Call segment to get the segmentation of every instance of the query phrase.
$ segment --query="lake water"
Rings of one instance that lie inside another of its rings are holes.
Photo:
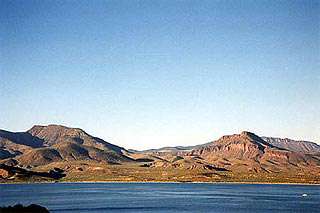
[[[7,205],[12,205],[19,203],[26,205],[33,203],[42,205],[48,208],[52,212],[198,212],[256,212],[320,212],[320,186],[308,185],[274,185],[252,184],[207,184],[203,183],[199,184],[195,183],[58,183],[54,184],[0,184],[0,206]],[[306,193],[308,196],[301,196]]]

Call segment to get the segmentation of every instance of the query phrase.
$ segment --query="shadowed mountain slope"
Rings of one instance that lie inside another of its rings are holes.
[[[66,141],[87,146],[93,147],[104,150],[109,150],[121,154],[124,149],[118,146],[109,143],[99,138],[91,136],[81,129],[77,128],[71,128],[59,125],[55,125],[41,126],[36,125],[26,132],[34,137],[43,140],[44,146],[51,146],[56,144],[65,143]]]
[[[91,136],[84,131],[78,128],[71,128],[59,125],[50,125],[46,126],[35,126],[26,132],[14,133],[2,130],[0,132],[0,155],[1,159],[15,158],[20,164],[27,165],[43,165],[54,162],[59,161],[87,160],[100,161],[114,163],[133,161],[122,153],[127,151],[126,150],[118,146],[109,143],[99,138]]]

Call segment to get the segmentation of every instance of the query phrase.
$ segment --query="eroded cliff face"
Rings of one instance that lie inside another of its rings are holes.
[[[282,170],[287,170],[293,167],[308,167],[320,165],[319,160],[307,154],[299,152],[295,152],[275,146],[267,142],[255,134],[248,132],[243,132],[239,134],[230,135],[221,137],[220,139],[200,148],[192,150],[191,152],[184,153],[184,155],[191,156],[199,156],[207,162],[219,167],[231,170],[238,170],[253,171],[260,172],[258,171],[270,172]]]
[[[257,136],[252,133],[247,132],[243,132],[240,134],[231,135],[227,136],[224,136],[208,145],[194,150],[189,153],[189,155],[196,155],[201,157],[209,161],[213,160],[213,161],[217,158],[224,158],[230,160],[236,159],[239,160],[249,160],[247,159],[257,160],[261,158],[267,148],[271,148],[274,147],[268,144]]]

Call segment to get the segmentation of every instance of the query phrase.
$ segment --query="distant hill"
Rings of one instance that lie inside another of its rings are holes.
[[[3,166],[0,170],[0,181],[15,180],[26,180],[30,174],[45,174],[51,171],[64,171],[66,175],[65,179],[71,181],[84,180],[143,181],[242,181],[309,182],[320,183],[320,146],[312,142],[268,137],[260,137],[253,133],[245,131],[239,134],[227,135],[223,136],[217,140],[207,143],[194,146],[186,146],[168,147],[139,151],[126,149],[107,142],[99,138],[90,135],[81,129],[55,125],[41,126],[37,125],[25,132],[11,132],[4,130],[0,130],[0,165],[14,166],[12,171],[4,169],[9,167]],[[24,168],[26,172],[14,172]]]
[[[131,151],[136,152],[144,153],[157,152],[173,152],[171,153],[183,152],[192,151],[192,150],[205,145],[210,144],[208,143],[199,145],[191,146],[177,146],[169,147],[171,146],[166,147],[162,147],[157,149],[150,149],[141,151],[133,150]]]
[[[295,168],[312,166],[316,166],[320,165],[320,161],[307,154],[307,153],[291,151],[291,148],[287,149],[277,146],[250,132],[243,132],[239,134],[224,136],[208,145],[193,150],[187,155],[196,155],[220,167],[224,167],[230,169],[234,169],[248,171],[252,170],[256,172],[262,171],[271,172],[276,172],[282,170],[287,170],[294,167]]]
[[[109,143],[99,138],[91,136],[84,131],[78,128],[71,128],[59,125],[50,125],[46,126],[35,126],[26,132],[20,132],[16,133],[0,130],[0,159],[14,158],[18,163],[26,165],[44,165],[52,162],[61,161],[86,160],[91,161],[89,160],[102,161],[108,163],[119,163],[125,161],[130,161],[132,160],[123,154],[126,150],[123,148]]]
[[[260,138],[270,144],[279,148],[286,149],[290,151],[298,152],[302,152],[306,154],[319,153],[320,153],[320,146],[316,143],[308,141],[302,141],[285,138],[266,137],[262,137]],[[150,149],[141,151],[133,150],[131,151],[134,152],[146,153],[155,152],[170,152],[174,153],[191,151],[195,149],[207,146],[213,143],[215,141],[211,142],[210,142],[203,144],[191,146],[173,146],[163,147],[156,149]]]
[[[261,137],[262,139],[271,144],[280,148],[283,148],[292,151],[297,152],[310,153],[319,153],[320,151],[320,145],[317,144],[313,142],[307,141],[299,141],[286,138],[282,139],[283,138],[265,137]]]

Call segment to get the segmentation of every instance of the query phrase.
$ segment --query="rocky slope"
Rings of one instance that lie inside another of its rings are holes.
[[[71,128],[59,125],[49,125],[47,126],[35,126],[26,132],[21,132],[15,133],[2,130],[0,132],[0,159],[14,159],[18,164],[35,166],[48,164],[53,162],[60,161],[88,160],[101,161],[108,163],[117,163],[133,161],[122,153],[126,151],[125,149],[109,143],[99,138],[93,137],[82,130],[77,128]]]
[[[224,136],[217,140],[212,142],[200,145],[187,147],[167,147],[151,150],[147,150],[143,152],[136,152],[133,156],[141,158],[149,158],[155,161],[147,165],[151,167],[178,168],[193,169],[197,169],[202,168],[208,170],[224,170],[241,172],[266,173],[293,171],[298,169],[307,168],[311,169],[320,167],[320,151],[317,150],[317,144],[305,141],[297,142],[293,140],[285,139],[277,139],[277,144],[273,138],[261,137],[249,132],[242,132],[241,134],[237,134]]]
[[[34,126],[28,131],[14,133],[0,129],[0,163],[37,172],[45,172],[58,168],[66,172],[65,180],[74,181],[80,180],[145,181],[151,180],[172,181],[241,181],[245,180],[281,182],[285,181],[306,182],[320,182],[320,156],[319,145],[305,141],[296,141],[288,139],[261,137],[249,132],[224,136],[215,141],[201,145],[185,147],[171,147],[142,151],[127,150],[90,135],[79,128],[73,128],[57,125],[50,125],[46,126]],[[4,174],[9,171],[0,171],[0,177]]]
[[[298,152],[302,152],[306,154],[313,154],[320,153],[320,145],[317,144],[313,142],[308,141],[294,140],[286,138],[266,137],[262,136],[261,139],[270,144],[279,148],[286,149],[290,151]],[[164,147],[156,149],[143,150],[143,151],[132,150],[132,152],[139,153],[167,153],[171,152],[173,153],[186,152],[194,150],[203,147],[205,147],[213,143],[215,141],[213,141],[208,143],[192,146],[180,146]]]
[[[299,141],[286,138],[281,139],[283,138],[265,137],[261,137],[262,139],[271,144],[280,148],[283,148],[292,151],[296,152],[311,153],[309,154],[315,153],[319,153],[320,151],[320,145],[317,144],[312,142],[306,141]]]
[[[208,145],[197,149],[195,149],[188,153],[184,153],[184,155],[197,156],[213,164],[213,165],[231,170],[262,172],[268,172],[268,173],[305,167],[316,167],[320,166],[320,161],[315,157],[307,153],[299,152],[295,152],[269,143],[253,133],[247,132],[243,132],[239,134],[224,136]]]

